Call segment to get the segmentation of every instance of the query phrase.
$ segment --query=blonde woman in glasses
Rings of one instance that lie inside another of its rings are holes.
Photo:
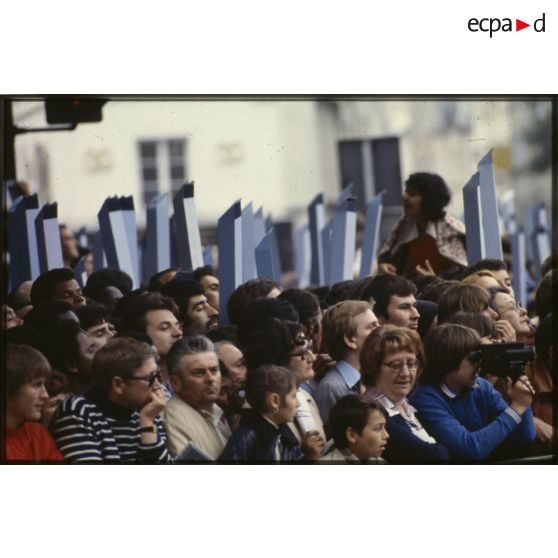
[[[364,399],[375,401],[383,407],[388,415],[386,426],[390,439],[383,456],[390,463],[398,462],[439,461],[449,460],[448,450],[434,439],[423,427],[416,416],[416,410],[409,404],[407,397],[413,388],[425,364],[423,349],[419,335],[411,329],[386,325],[373,331],[365,341],[360,357],[362,380],[365,387]]]

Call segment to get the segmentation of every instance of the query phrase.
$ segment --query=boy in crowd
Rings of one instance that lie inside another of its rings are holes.
[[[50,373],[50,367],[45,357],[30,346],[8,344],[7,348],[6,377],[6,460],[11,461],[59,461],[64,460],[50,433],[40,423],[42,410],[49,397],[45,387],[45,383]]]
[[[330,412],[329,428],[335,445],[321,458],[319,462],[342,463],[386,463],[380,458],[390,437],[386,429],[387,412],[377,402],[365,400],[355,394],[350,394],[339,399]]]

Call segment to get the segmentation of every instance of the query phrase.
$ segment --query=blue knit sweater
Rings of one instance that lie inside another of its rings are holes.
[[[477,378],[477,386],[455,395],[446,387],[424,384],[418,386],[408,399],[417,410],[420,421],[431,435],[441,444],[448,448],[452,457],[464,460],[482,460],[495,456],[494,451],[508,445],[508,454],[501,452],[499,457],[507,457],[523,455],[528,449],[535,438],[535,433],[532,411],[530,407],[521,416],[510,407],[488,381],[482,378]]]

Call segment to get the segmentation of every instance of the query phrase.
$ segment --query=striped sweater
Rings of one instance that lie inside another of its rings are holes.
[[[158,434],[157,443],[149,445],[141,444],[139,428],[139,413],[122,407],[114,403],[99,391],[91,391],[84,396],[70,395],[57,407],[51,430],[58,447],[67,462],[76,463],[80,462],[141,463],[167,462],[171,460],[167,450],[167,439],[163,423],[159,417],[154,418]]]

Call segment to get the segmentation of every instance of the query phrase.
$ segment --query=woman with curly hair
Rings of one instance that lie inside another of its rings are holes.
[[[384,272],[395,273],[406,276],[417,273],[437,275],[444,274],[467,265],[467,258],[465,248],[465,227],[461,222],[446,213],[445,208],[450,203],[451,195],[445,182],[439,175],[421,172],[410,175],[407,181],[403,199],[404,215],[395,226],[389,239],[380,251],[378,259],[380,270]]]
[[[386,429],[390,437],[384,456],[388,462],[398,462],[437,461],[450,459],[448,450],[434,439],[425,429],[416,417],[415,410],[409,403],[407,399],[425,365],[423,347],[418,333],[407,328],[385,325],[375,330],[367,337],[360,355],[362,381],[366,388],[364,398],[379,403],[388,414]]]

